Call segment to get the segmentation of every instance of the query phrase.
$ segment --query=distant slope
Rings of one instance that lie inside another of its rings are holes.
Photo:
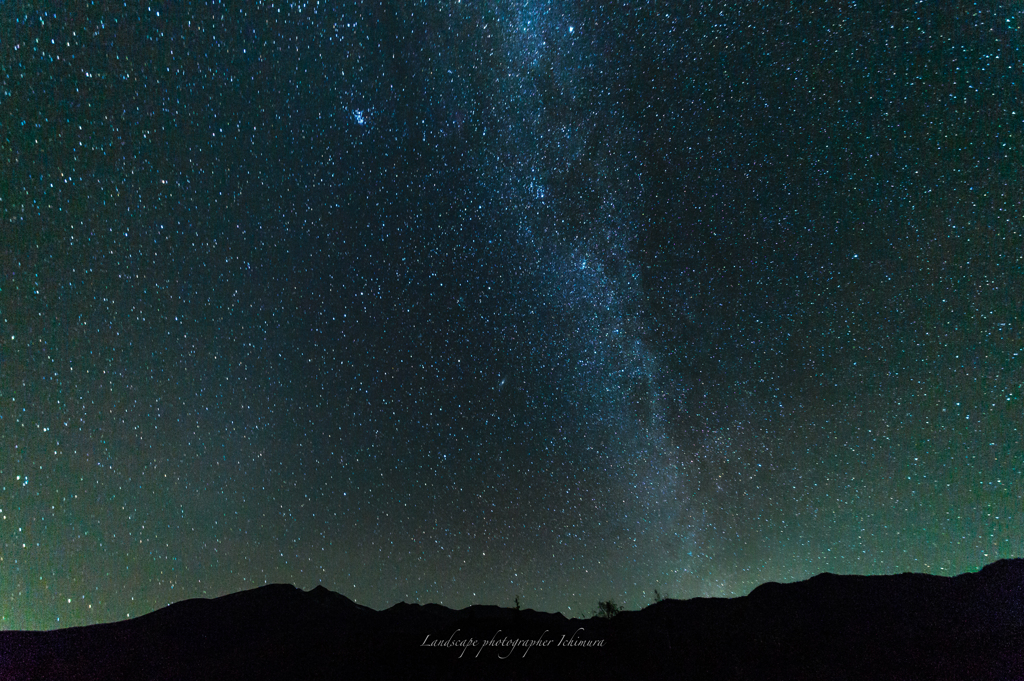
[[[983,679],[1024,679],[1024,559],[998,561],[980,571],[951,578],[916,574],[862,577],[825,574],[794,584],[764,584],[744,598],[668,600],[606,620],[576,620],[553,614],[480,605],[456,611],[440,606],[399,604],[379,613],[320,587],[306,593],[287,585],[272,585],[215,599],[191,599],[126,622],[46,632],[0,632],[0,680],[127,679],[565,679]]]

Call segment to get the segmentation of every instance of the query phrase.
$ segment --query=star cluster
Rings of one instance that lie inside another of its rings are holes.
[[[655,596],[741,595],[763,581],[802,579],[819,572],[952,574],[1023,553],[1024,289],[1021,11],[996,3],[862,7],[851,1],[783,10],[758,3],[593,3],[445,0],[438,2],[115,4],[3,3],[0,20],[0,627],[49,629],[123,619],[190,597],[215,596],[271,582],[326,586],[376,609],[404,601],[509,604],[587,616],[599,598],[637,609]]]

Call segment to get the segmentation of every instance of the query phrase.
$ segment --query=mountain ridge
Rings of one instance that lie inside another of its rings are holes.
[[[288,584],[272,584],[211,599],[187,599],[131,620],[43,632],[0,632],[0,681],[39,679],[125,679],[452,678],[618,678],[626,674],[641,678],[754,679],[870,678],[875,679],[1024,679],[1024,559],[1003,559],[974,572],[949,577],[914,573],[863,576],[823,573],[799,582],[761,584],[748,595],[734,598],[665,599],[637,611],[625,611],[612,618],[568,618],[561,614],[477,604],[456,610],[441,605],[400,603],[378,612],[321,586],[305,591]]]

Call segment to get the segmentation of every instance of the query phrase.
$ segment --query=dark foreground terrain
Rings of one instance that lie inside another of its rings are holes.
[[[379,613],[320,587],[306,593],[287,585],[272,585],[211,600],[188,600],[130,621],[57,631],[0,633],[0,679],[176,679],[725,679],[972,679],[1024,679],[1024,559],[998,561],[978,572],[950,578],[916,574],[865,577],[824,574],[800,583],[763,585],[744,598],[668,600],[609,619],[571,620],[559,615],[478,605],[457,612],[441,606],[400,604]]]

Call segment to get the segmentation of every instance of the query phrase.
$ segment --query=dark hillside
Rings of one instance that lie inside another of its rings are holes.
[[[624,612],[610,619],[570,620],[558,614],[484,606],[455,610],[436,605],[399,604],[378,613],[320,587],[306,593],[289,585],[272,585],[211,600],[187,600],[130,621],[57,631],[0,633],[0,680],[127,679],[495,679],[808,679],[1024,679],[1024,559],[998,561],[977,572],[950,578],[917,574],[863,577],[822,574],[801,583],[761,585],[745,598],[665,600],[637,612]]]

